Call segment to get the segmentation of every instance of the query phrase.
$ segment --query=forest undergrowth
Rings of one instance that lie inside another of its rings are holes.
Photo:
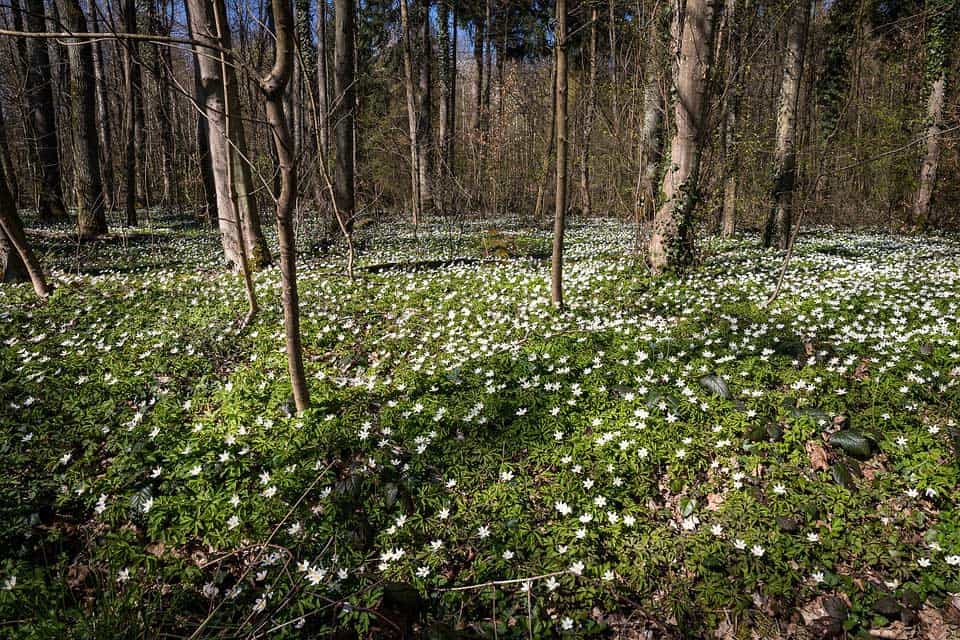
[[[214,637],[515,638],[573,637],[960,638],[960,238],[810,229],[801,235],[779,299],[763,310],[782,262],[782,252],[758,249],[753,236],[707,242],[701,265],[688,275],[653,278],[633,252],[632,232],[613,222],[573,225],[567,232],[566,310],[556,311],[549,302],[548,233],[508,225],[378,226],[375,241],[363,242],[355,280],[343,276],[343,259],[306,248],[299,268],[304,348],[313,407],[297,418],[289,396],[276,266],[254,274],[263,312],[241,332],[245,293],[238,277],[224,274],[216,234],[159,220],[154,225],[80,245],[56,230],[32,235],[57,291],[47,303],[37,302],[26,284],[0,290],[0,638]],[[460,260],[417,267],[406,262]]]

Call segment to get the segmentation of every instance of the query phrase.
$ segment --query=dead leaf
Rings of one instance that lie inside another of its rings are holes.
[[[919,615],[923,632],[923,638],[926,640],[948,640],[951,636],[951,632],[944,623],[942,614],[938,610],[928,606],[924,606]]]
[[[870,636],[890,640],[906,640],[915,636],[912,631],[908,630],[902,622],[897,621],[886,627],[871,629],[869,632]]]
[[[711,493],[707,495],[707,502],[706,509],[710,511],[714,511],[718,509],[720,505],[724,502],[725,498],[726,497],[722,494]]]
[[[146,552],[156,557],[160,557],[164,554],[165,548],[165,544],[162,542],[155,542],[157,543],[152,543],[146,546]]]
[[[818,443],[812,441],[808,441],[805,446],[807,452],[810,459],[811,466],[814,470],[825,471],[829,469],[828,454],[825,448]]]

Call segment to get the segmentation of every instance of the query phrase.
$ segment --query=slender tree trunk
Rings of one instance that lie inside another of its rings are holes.
[[[562,274],[563,254],[563,244],[567,198],[567,17],[566,0],[556,0],[556,18],[557,22],[556,43],[556,98],[555,102],[556,118],[557,157],[556,162],[556,186],[554,228],[551,268],[551,296],[554,307],[563,308]]]
[[[772,192],[773,204],[764,230],[763,243],[766,248],[775,245],[785,250],[789,242],[792,225],[793,198],[796,180],[796,161],[797,107],[805,54],[806,38],[811,12],[809,0],[799,0],[795,6],[787,36],[777,122],[777,144],[775,154],[775,174]]]
[[[737,0],[725,0],[725,17],[728,36],[726,53],[727,63],[727,77],[726,100],[722,116],[723,164],[723,181],[724,189],[721,220],[721,233],[723,237],[730,237],[735,233],[736,223],[736,211],[739,168],[737,149],[738,125],[741,95],[741,79],[740,64],[742,31],[739,26],[743,18],[736,13]]]
[[[141,98],[140,70],[138,60],[138,45],[136,41],[125,41],[124,46],[124,95],[125,175],[126,189],[125,212],[125,225],[135,226],[138,221],[136,208],[138,192],[137,175],[138,138],[137,133],[137,113],[141,110],[138,104]],[[124,0],[123,15],[124,29],[129,33],[137,33],[136,4],[135,0]]]
[[[533,217],[538,222],[545,208],[544,201],[548,183],[550,164],[550,159],[552,158],[556,139],[557,89],[557,49],[555,46],[553,64],[551,70],[551,101],[549,134],[538,179],[538,188]]]
[[[448,122],[448,147],[445,151],[447,159],[449,174],[452,178],[456,173],[456,114],[457,110],[458,50],[458,34],[459,30],[457,26],[458,9],[459,3],[454,3],[451,19],[453,29],[450,55],[449,76],[449,92],[448,96],[449,104],[447,112]]]
[[[354,123],[356,103],[355,89],[354,30],[356,9],[355,0],[334,0],[335,22],[334,84],[335,101],[332,120],[335,124],[335,146],[336,162],[334,180],[335,202],[348,234],[352,232],[355,212],[354,161]]]
[[[418,23],[420,45],[419,50],[419,79],[417,125],[417,164],[421,215],[433,206],[433,155],[432,108],[432,86],[431,75],[432,41],[430,33],[430,0],[419,0]]]
[[[478,17],[474,19],[473,52],[475,69],[474,82],[474,94],[473,111],[471,121],[471,128],[476,132],[480,132],[482,125],[484,62],[484,29],[485,25],[482,18]]]
[[[196,46],[192,46],[193,54],[194,98],[201,110],[197,115],[196,128],[198,163],[200,167],[204,201],[203,217],[207,219],[211,227],[217,228],[219,224],[217,184],[215,179],[210,146],[210,134],[208,122],[206,115],[206,106],[209,98],[205,83],[201,81],[200,60],[200,55]],[[184,4],[186,10],[188,29],[191,39],[194,39],[193,22],[191,15],[190,2]]]
[[[926,150],[920,171],[920,183],[913,209],[913,231],[922,231],[927,221],[938,169],[940,152],[940,134],[943,123],[943,111],[946,86],[946,73],[943,69],[931,86],[928,101],[927,115]]]
[[[111,210],[114,205],[114,195],[115,183],[113,165],[113,140],[112,121],[108,101],[103,55],[103,42],[93,43],[96,105],[101,164],[101,175],[103,184],[104,204],[106,209]],[[91,17],[91,30],[95,32],[101,32],[99,21],[99,11],[94,0],[88,0],[89,13]]]
[[[693,215],[698,195],[701,156],[703,151],[706,110],[710,95],[709,71],[712,65],[713,41],[718,12],[717,0],[687,0],[682,10],[679,2],[675,5],[672,38],[676,56],[674,79],[674,93],[675,129],[672,137],[670,166],[664,175],[662,189],[664,200],[656,213],[649,248],[651,267],[655,274],[672,269],[681,269],[693,261],[694,253],[694,222]]]
[[[329,110],[328,87],[329,83],[327,45],[327,0],[318,0],[317,36],[318,76],[317,80],[318,92],[318,100],[317,107],[318,111],[320,143],[324,159],[329,157],[330,138],[329,123]]]
[[[293,144],[283,107],[283,94],[290,77],[293,64],[293,24],[290,0],[272,0],[276,37],[276,49],[274,66],[270,74],[261,81],[261,88],[266,98],[267,119],[271,127],[279,161],[281,177],[281,191],[276,203],[276,218],[280,256],[282,302],[284,317],[285,341],[289,373],[295,403],[298,413],[304,411],[309,405],[309,396],[304,371],[300,330],[299,305],[296,270],[296,249],[292,220],[297,194],[297,177]]]
[[[62,189],[56,114],[53,97],[53,81],[47,40],[35,38],[28,41],[30,63],[27,71],[26,90],[31,112],[33,132],[36,138],[41,183],[39,189],[38,207],[40,218],[45,221],[63,220],[67,218]],[[35,32],[46,32],[46,14],[43,0],[26,0],[26,15],[27,30]]]
[[[581,171],[581,187],[583,207],[583,214],[588,218],[592,216],[592,205],[590,175],[590,146],[593,127],[596,97],[596,84],[597,72],[596,65],[598,9],[594,6],[591,12],[591,20],[589,58],[589,75],[583,133],[583,142],[581,149],[580,167]]]
[[[10,213],[17,215],[17,199],[16,195],[18,188],[15,174],[13,172],[12,156],[7,141],[5,122],[2,117],[3,113],[0,107],[0,177],[6,182],[0,186],[0,190],[6,190],[6,196],[0,196],[0,200],[6,203]],[[23,261],[4,231],[0,228],[0,282],[8,283],[19,282],[25,282],[30,278]]]
[[[438,31],[437,38],[438,60],[438,70],[440,91],[438,125],[439,169],[438,174],[442,177],[448,176],[450,163],[449,151],[452,128],[450,123],[451,93],[450,44],[449,11],[448,0],[438,0]]]
[[[643,116],[641,135],[641,156],[639,180],[639,190],[638,225],[642,222],[648,223],[653,221],[657,204],[658,176],[660,175],[664,141],[664,115],[665,107],[663,94],[660,88],[659,67],[658,61],[651,52],[647,60],[644,85]]]
[[[100,169],[100,153],[97,129],[97,114],[93,46],[87,41],[73,40],[68,48],[71,72],[70,96],[72,121],[71,125],[74,135],[73,156],[75,191],[78,211],[77,222],[78,233],[81,238],[91,238],[107,232],[104,195]],[[86,18],[78,0],[60,0],[62,16],[66,27],[73,33],[88,33]]]
[[[162,190],[161,201],[164,206],[176,206],[179,202],[179,191],[175,163],[175,152],[176,138],[173,133],[170,99],[171,92],[168,71],[170,67],[170,48],[160,44],[153,44],[153,74],[157,84],[157,98],[155,106],[156,118],[161,138],[160,149]],[[170,35],[165,21],[160,21],[155,2],[159,4],[163,0],[151,0],[150,9],[151,32],[162,35]],[[139,101],[141,116],[143,115],[142,97]],[[141,120],[141,131],[146,129]]]
[[[412,220],[414,224],[418,224],[420,217],[421,205],[419,171],[418,165],[419,155],[416,103],[416,87],[414,83],[412,35],[409,16],[408,0],[400,0],[401,20],[401,26],[403,34],[403,48],[404,82],[406,100],[410,154],[411,198]]]
[[[11,193],[9,191],[2,164],[0,166],[0,274],[2,282],[21,281],[24,272],[30,280],[38,297],[45,298],[50,294],[50,288],[47,284],[40,264],[29,245]]]

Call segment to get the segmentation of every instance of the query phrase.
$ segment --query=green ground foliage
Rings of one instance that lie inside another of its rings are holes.
[[[749,237],[708,243],[701,268],[686,276],[654,279],[632,254],[632,232],[615,223],[579,225],[568,231],[565,312],[549,305],[546,233],[509,225],[375,226],[359,265],[402,263],[343,277],[342,260],[306,250],[300,268],[304,340],[313,407],[300,417],[292,416],[279,307],[279,273],[275,267],[254,276],[264,310],[251,327],[238,331],[245,304],[240,280],[222,270],[216,236],[159,220],[157,225],[82,246],[54,232],[35,239],[58,288],[50,301],[37,304],[26,284],[0,290],[0,638],[210,637],[398,637],[405,632],[431,638],[588,636],[649,629],[664,637],[696,637],[777,627],[803,638],[940,624],[949,631],[951,596],[960,590],[960,512],[957,508],[960,435],[960,241],[947,237],[912,238],[817,229],[802,235],[780,298],[768,309],[758,308],[772,288],[783,254],[760,251]],[[460,259],[412,267],[403,262]]]

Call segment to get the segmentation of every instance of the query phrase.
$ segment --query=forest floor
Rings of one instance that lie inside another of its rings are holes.
[[[565,312],[549,305],[546,232],[502,226],[382,226],[372,229],[360,265],[472,258],[444,265],[359,270],[352,282],[343,275],[342,260],[314,254],[308,242],[300,269],[304,340],[313,409],[292,417],[275,266],[254,277],[264,311],[243,332],[244,293],[239,279],[223,272],[216,234],[159,218],[153,225],[83,246],[58,233],[31,234],[57,288],[51,300],[37,304],[27,285],[0,288],[0,638],[225,637],[424,637],[821,638],[834,637],[960,639],[960,239],[812,229],[801,236],[779,300],[766,310],[759,307],[773,287],[783,254],[757,249],[754,237],[708,241],[702,265],[686,277],[652,278],[632,253],[632,233],[617,223],[576,224],[568,233]]]

